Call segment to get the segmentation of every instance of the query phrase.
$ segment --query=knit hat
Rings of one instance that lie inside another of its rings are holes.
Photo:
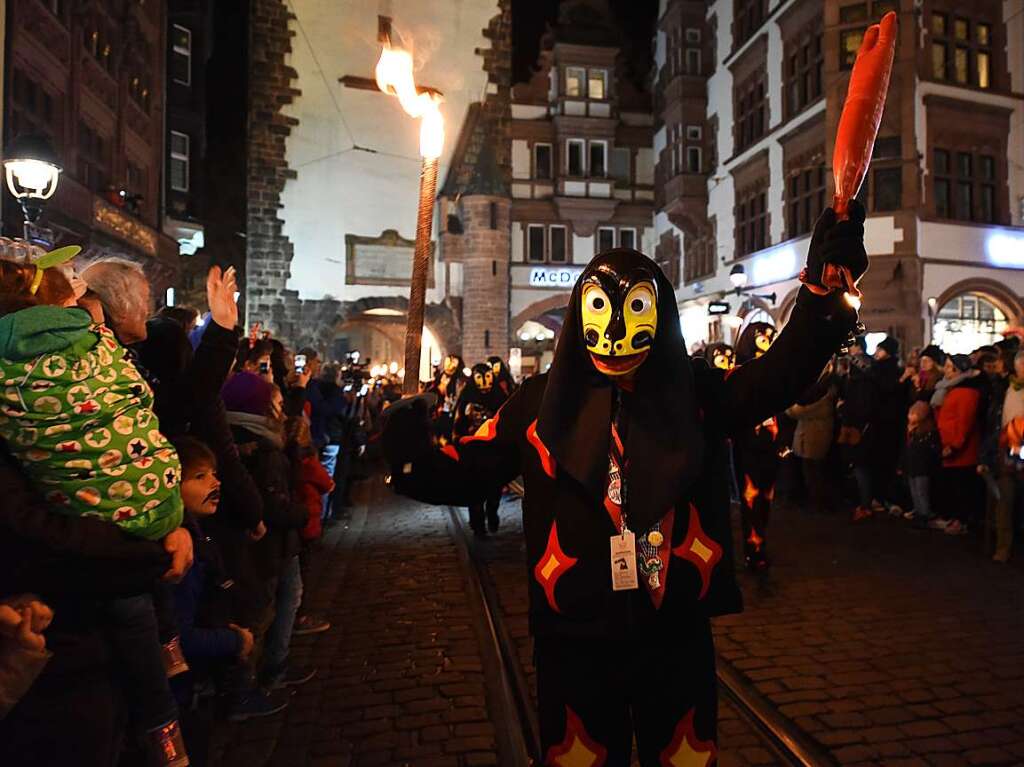
[[[938,346],[933,344],[927,346],[922,349],[919,356],[922,357],[927,357],[933,360],[937,366],[941,367],[945,363],[946,355]]]
[[[953,354],[948,356],[950,360],[959,371],[963,372],[968,370],[971,366],[970,357],[964,354]]]
[[[899,341],[892,336],[887,336],[878,344],[878,348],[885,350],[891,357],[897,357],[899,353]]]
[[[222,398],[227,411],[246,413],[259,416],[266,416],[270,409],[273,386],[262,378],[253,373],[241,371],[237,373],[227,382],[222,390]]]

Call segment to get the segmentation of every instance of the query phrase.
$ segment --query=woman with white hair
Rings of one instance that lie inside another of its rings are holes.
[[[149,281],[140,265],[127,259],[116,257],[109,257],[92,262],[82,271],[81,276],[90,291],[101,304],[107,324],[121,343],[126,346],[146,340],[146,324],[151,308],[151,294]]]

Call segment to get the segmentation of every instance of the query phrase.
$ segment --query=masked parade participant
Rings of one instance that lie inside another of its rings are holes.
[[[494,417],[507,398],[497,384],[498,379],[490,362],[474,364],[467,382],[463,388],[456,405],[453,434],[456,440],[476,433],[485,422]],[[499,526],[498,509],[500,505],[502,485],[492,489],[485,501],[468,505],[470,526],[476,537],[486,537],[488,530],[495,533]]]
[[[732,370],[736,365],[734,348],[727,344],[718,342],[708,345],[704,352],[705,359],[710,367],[727,371]]]
[[[766,569],[770,563],[767,555],[765,538],[779,465],[779,425],[776,415],[772,414],[759,423],[734,435],[733,444],[734,464],[740,499],[745,562],[748,568],[756,570]],[[767,352],[776,338],[775,327],[762,321],[749,324],[739,338],[736,350],[736,361],[742,365],[759,358]]]
[[[432,417],[435,435],[443,442],[447,442],[451,439],[454,422],[454,414],[457,400],[466,381],[464,370],[464,363],[461,357],[456,355],[447,355],[437,370],[433,381],[426,389],[436,395],[437,399],[436,409]]]
[[[392,469],[391,484],[400,493],[428,503],[466,505],[484,499],[492,489],[522,474],[525,491],[522,506],[528,568],[531,632],[534,638],[540,727],[545,765],[629,765],[634,734],[641,765],[713,762],[717,753],[717,707],[714,653],[709,618],[742,609],[732,561],[726,439],[790,405],[818,375],[856,325],[856,314],[841,292],[823,289],[820,277],[827,262],[846,266],[856,280],[868,267],[863,241],[863,208],[857,206],[849,221],[839,222],[830,208],[819,218],[809,249],[806,277],[786,329],[767,354],[730,373],[691,365],[682,336],[673,287],[653,260],[634,250],[614,249],[595,256],[575,284],[549,373],[529,378],[475,434],[439,449],[431,440],[425,398],[413,398],[395,407],[384,430],[383,447]]]
[[[488,364],[490,364],[495,378],[495,383],[502,393],[504,398],[508,397],[516,387],[515,381],[505,360],[498,356],[492,356],[487,359]]]

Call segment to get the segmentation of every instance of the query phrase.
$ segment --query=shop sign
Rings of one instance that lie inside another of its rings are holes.
[[[530,271],[529,283],[530,287],[551,287],[567,289],[571,289],[582,272],[582,267],[572,268],[562,267],[558,268],[548,267],[535,267]]]

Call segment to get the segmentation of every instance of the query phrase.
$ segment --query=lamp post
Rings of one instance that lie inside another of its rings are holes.
[[[415,87],[412,54],[399,46],[392,46],[390,22],[383,32],[383,47],[375,72],[378,88],[384,93],[396,96],[406,113],[421,120],[420,137],[421,162],[415,247],[408,305],[405,343],[403,393],[415,394],[418,388],[425,306],[425,296],[430,260],[431,235],[439,160],[444,144],[444,124],[439,110],[440,94],[432,91],[420,91]]]
[[[52,197],[56,190],[61,170],[56,154],[48,138],[40,134],[26,134],[14,139],[3,162],[8,190],[20,202],[24,217],[24,240],[30,241],[30,230],[41,215],[45,202]]]

